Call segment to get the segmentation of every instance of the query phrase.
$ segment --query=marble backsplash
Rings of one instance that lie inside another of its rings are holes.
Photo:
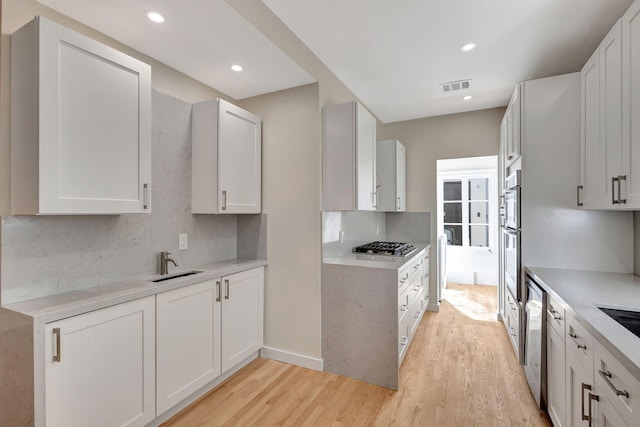
[[[404,212],[392,213],[359,211],[355,212],[347,211],[322,212],[322,230],[323,258],[338,257],[350,253],[355,246],[377,240],[422,243],[430,243],[430,226],[431,214],[427,212]]]
[[[233,258],[239,255],[265,258],[265,215],[246,215],[240,221],[236,215],[192,215],[190,211],[191,187],[191,104],[153,90],[152,105],[152,213],[109,216],[11,216],[2,218],[1,304],[6,304],[68,291],[103,285],[132,277],[156,274],[158,270],[158,252],[168,250],[180,265],[176,269],[185,269],[212,262]],[[178,233],[188,233],[188,250],[178,250]]]

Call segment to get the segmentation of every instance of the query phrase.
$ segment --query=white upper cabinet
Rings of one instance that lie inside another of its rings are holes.
[[[519,158],[521,153],[521,84],[517,84],[508,106],[505,114],[506,124],[506,165],[509,166]]]
[[[228,213],[261,213],[261,169],[262,123],[261,118],[222,99],[216,99],[193,104],[192,118],[192,214],[207,214]]]
[[[578,205],[590,208],[625,210],[636,210],[640,208],[640,93],[638,87],[640,83],[640,2],[636,1],[610,31],[582,70],[582,105],[581,182],[578,191]]]
[[[629,207],[640,208],[640,2],[636,0],[622,17],[622,45],[623,49],[622,58],[622,116],[623,170],[622,175],[626,176],[625,183],[626,192],[621,196],[626,200]]]
[[[376,120],[360,103],[354,102],[323,106],[323,211],[331,211],[376,210],[378,196],[376,190]]]
[[[12,35],[11,46],[11,214],[110,214],[150,212],[151,169],[151,66],[42,17],[37,17]]]
[[[377,208],[378,211],[392,212],[402,212],[406,211],[406,150],[403,144],[396,140],[385,140],[377,142],[376,154],[377,188],[378,199]]]

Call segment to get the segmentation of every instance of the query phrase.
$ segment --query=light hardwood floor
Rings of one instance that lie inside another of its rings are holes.
[[[327,426],[357,425],[396,426],[549,426],[546,415],[537,409],[530,393],[522,367],[518,364],[503,325],[495,320],[496,306],[496,288],[489,286],[470,286],[449,284],[439,313],[425,313],[402,367],[400,388],[397,392],[326,372],[318,372],[266,359],[258,359],[240,371],[223,384],[165,423],[164,427],[227,426],[304,426],[308,425]]]

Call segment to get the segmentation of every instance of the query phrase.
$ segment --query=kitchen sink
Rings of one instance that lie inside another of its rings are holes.
[[[597,307],[602,311],[614,320],[638,337],[640,337],[640,311],[636,311],[617,309],[602,307]]]
[[[148,280],[148,281],[156,283],[174,279],[178,278],[185,277],[202,273],[202,271],[195,270],[191,270],[189,271],[163,276],[159,278],[151,280]]]

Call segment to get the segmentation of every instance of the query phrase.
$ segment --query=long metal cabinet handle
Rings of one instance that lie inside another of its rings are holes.
[[[397,206],[397,210],[400,210],[401,208],[401,197],[397,197],[398,204]]]
[[[225,190],[222,191],[223,204],[221,209],[224,210],[228,209],[227,208],[227,191]]]
[[[627,200],[625,199],[621,199],[621,183],[624,179],[626,182],[626,175],[621,175],[623,176],[618,176],[618,203],[621,204],[626,204],[627,202]]]
[[[619,177],[612,177],[611,190],[612,200],[612,204],[617,204],[620,202],[616,199],[615,194],[615,183],[618,182],[619,184]]]
[[[216,280],[217,292],[216,302],[220,302],[221,300],[221,283],[219,280],[217,282]]]
[[[230,295],[229,280],[225,279],[225,284],[226,290],[225,295],[225,299],[229,300],[230,299]]]
[[[611,381],[612,375],[610,371],[608,371],[598,370],[599,373],[605,381],[611,388],[616,394],[618,396],[623,396],[627,398],[628,400],[629,396],[629,392],[626,389],[620,390],[615,387]]]
[[[591,427],[592,425],[593,420],[592,413],[592,401],[599,401],[599,396],[591,393],[589,393],[588,416],[588,422],[589,420],[588,426]]]
[[[578,185],[577,188],[577,206],[579,206],[579,207],[584,205],[584,203],[580,201],[580,191],[583,190],[584,190],[584,186],[580,185]]]
[[[149,185],[150,184],[146,183],[144,184],[143,185],[143,209],[148,209],[149,203]]]
[[[57,363],[61,362],[61,333],[60,328],[53,328],[53,333],[55,337],[55,353],[53,357],[53,361]]]
[[[581,410],[582,420],[585,421],[590,421],[590,413],[589,415],[585,415],[585,413],[584,409],[585,404],[584,400],[585,390],[587,390],[591,391],[591,385],[583,383],[582,382],[581,401]]]

